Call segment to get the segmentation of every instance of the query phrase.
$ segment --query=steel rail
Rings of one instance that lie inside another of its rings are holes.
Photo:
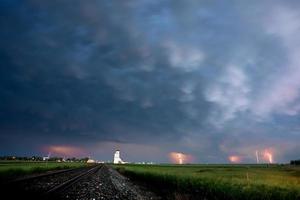
[[[70,172],[82,169],[84,168],[74,168],[72,169],[67,169],[56,171],[40,174],[27,177],[20,178],[13,180],[9,181],[5,184],[9,185],[7,184],[13,184],[21,182],[29,181],[40,178],[48,177],[54,175],[60,174],[68,172]]]
[[[45,195],[50,196],[55,195],[53,194],[58,194],[64,191],[77,182],[83,178],[97,172],[97,171],[103,167],[103,165],[98,165],[90,169],[89,170],[82,173],[56,186],[55,186],[46,192]]]
[[[50,172],[46,172],[41,174],[35,175],[31,175],[27,177],[18,178],[13,180],[10,180],[5,183],[0,183],[0,185],[9,185],[16,184],[28,181],[33,181],[31,180],[42,178],[51,176],[65,173],[74,171],[81,170],[85,169],[87,167],[77,167],[79,168],[66,169],[58,170]]]

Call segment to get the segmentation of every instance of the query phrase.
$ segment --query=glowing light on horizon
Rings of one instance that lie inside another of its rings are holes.
[[[178,153],[177,156],[179,163],[180,164],[184,163],[183,162],[183,158],[181,157],[183,157],[181,153]]]
[[[263,153],[263,159],[271,164],[273,163],[273,151],[270,149],[265,149]]]
[[[86,154],[85,150],[84,150],[81,148],[73,146],[63,145],[50,145],[52,146],[47,146],[43,147],[43,151],[47,152],[51,152],[51,154],[53,154],[61,156],[82,156]]]
[[[190,155],[178,152],[171,152],[170,154],[169,152],[169,157],[172,163],[178,164],[182,164],[191,162],[193,159],[194,158]]]
[[[240,163],[242,159],[240,158],[242,157],[235,155],[231,155],[233,156],[229,156],[228,158],[231,163]]]

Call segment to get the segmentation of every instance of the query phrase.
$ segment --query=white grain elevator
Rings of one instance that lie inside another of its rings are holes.
[[[120,150],[116,150],[115,154],[114,155],[114,159],[113,163],[116,164],[123,164],[124,163],[121,158],[120,155]]]

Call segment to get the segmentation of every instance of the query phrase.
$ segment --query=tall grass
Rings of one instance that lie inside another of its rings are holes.
[[[271,200],[277,200],[286,199],[291,200],[300,199],[300,175],[298,169],[276,166],[249,166],[217,165],[213,166],[201,165],[180,166],[160,165],[147,166],[145,165],[126,165],[116,167],[120,172],[130,177],[153,186],[163,195],[170,199],[210,199],[214,200],[231,199],[256,200],[260,199]]]

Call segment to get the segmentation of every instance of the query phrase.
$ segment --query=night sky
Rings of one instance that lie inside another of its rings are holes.
[[[80,1],[56,0],[0,0],[0,155],[46,155],[50,151],[53,155],[70,156],[88,156],[100,160],[111,160],[115,149],[121,149],[121,155],[125,161],[142,161],[169,162],[168,153],[173,152],[183,152],[194,158],[190,162],[201,163],[229,163],[228,156],[238,156],[241,163],[256,163],[255,153],[257,150],[263,161],[263,151],[272,151],[274,162],[287,162],[300,157],[300,2],[296,0],[253,0],[249,1],[187,0],[172,1],[168,0],[84,0]]]

